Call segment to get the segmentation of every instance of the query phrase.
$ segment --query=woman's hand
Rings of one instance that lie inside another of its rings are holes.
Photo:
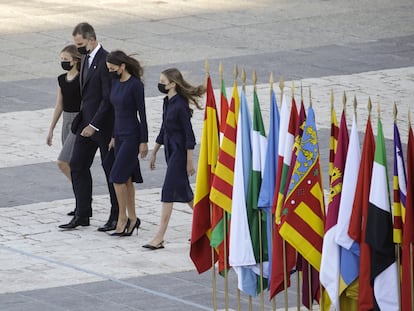
[[[108,146],[108,150],[109,150],[115,147],[115,141],[114,137],[112,137]]]
[[[148,144],[146,143],[140,143],[139,148],[139,154],[140,154],[142,159],[146,157],[148,153]]]
[[[153,170],[155,169],[156,153],[152,152],[151,154],[150,161],[150,169]]]
[[[195,170],[194,166],[193,161],[192,159],[188,159],[187,162],[187,175],[190,176],[194,175],[195,174]]]
[[[47,136],[46,141],[47,145],[50,146],[52,145],[53,133],[52,129],[51,131],[50,129],[49,132]]]

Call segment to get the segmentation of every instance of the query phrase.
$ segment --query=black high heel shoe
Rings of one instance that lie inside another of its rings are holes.
[[[129,217],[123,231],[121,232],[114,232],[109,235],[111,236],[123,236],[124,233],[127,232],[128,229],[130,225],[130,220]]]
[[[137,229],[137,236],[138,234],[138,229],[141,223],[140,219],[137,216],[136,222],[133,226],[130,232],[129,229],[124,232],[121,236],[131,236],[135,229]]]

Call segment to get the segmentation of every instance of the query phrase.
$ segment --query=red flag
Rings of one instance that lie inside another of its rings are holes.
[[[414,241],[414,210],[413,212],[414,204],[414,192],[413,194],[414,186],[414,138],[412,129],[410,125],[407,149],[407,192],[405,212],[405,218],[403,232],[402,261],[402,275],[401,296],[402,310],[412,310],[413,302],[411,299],[411,292],[414,285],[411,282],[411,277],[413,274],[413,268],[410,263],[410,247]]]
[[[375,149],[375,141],[372,129],[370,117],[368,118],[366,126],[365,135],[362,152],[355,195],[348,233],[351,238],[360,244],[360,268],[359,281],[358,304],[358,310],[363,311],[373,310],[373,290],[370,283],[371,258],[370,247],[365,243],[366,227],[366,222],[368,214],[369,198],[370,188]]]

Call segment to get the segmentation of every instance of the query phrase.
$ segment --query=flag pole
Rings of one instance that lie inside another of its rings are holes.
[[[301,304],[300,301],[301,294],[300,293],[300,274],[304,272],[297,270],[296,278],[297,298],[296,296],[297,310],[299,311],[300,309]],[[301,80],[300,90],[301,104],[303,101],[303,87],[302,82]],[[293,81],[292,83],[292,90],[293,88]],[[293,90],[292,93],[293,95]],[[302,277],[303,279],[303,276]]]
[[[228,264],[227,259],[227,212],[223,211],[224,220],[223,224],[224,230],[223,249],[224,265],[224,269],[225,299],[225,310],[227,311],[229,307],[229,303],[228,282],[228,273],[227,268]],[[219,67],[219,76],[220,86],[222,85],[224,72],[222,62],[220,62]],[[221,122],[225,122],[225,120],[221,120]]]
[[[273,72],[271,72],[270,75],[269,79],[270,89],[270,103],[272,103],[273,97],[273,93],[274,87],[273,89],[274,79]],[[271,236],[270,235],[271,242],[270,240],[271,244],[269,245],[273,245],[273,225],[274,221],[272,216],[271,219],[271,224],[270,228]],[[276,311],[276,299],[274,296],[272,299],[272,305],[273,311]],[[270,215],[272,215],[271,212]],[[272,251],[271,249],[270,251]]]
[[[285,310],[288,310],[288,302],[287,283],[287,270],[286,248],[285,241],[283,238],[282,245],[282,251],[283,263],[284,283],[284,298]],[[280,99],[281,105],[282,106],[283,105],[284,87],[284,81],[283,77],[280,77],[279,83],[279,87],[281,91]]]
[[[411,299],[412,311],[414,308],[414,289],[413,285],[414,281],[413,272],[413,246],[411,242],[410,243],[410,278],[411,285],[410,287]],[[411,113],[409,108],[408,110],[408,118],[409,128],[408,132],[410,131],[411,127]],[[401,309],[401,302],[399,299],[400,307],[400,311]],[[396,105],[394,101],[394,106],[396,111]],[[401,297],[400,295],[399,293],[399,297]]]
[[[312,311],[313,309],[313,301],[312,282],[312,267],[310,263],[308,262],[307,261],[308,269],[308,292],[309,306],[309,310]],[[309,99],[310,105],[312,108],[312,100],[311,89],[309,86]],[[331,93],[331,109],[333,109],[333,93]]]
[[[264,311],[264,301],[263,280],[263,259],[262,236],[261,211],[262,210],[258,209],[258,217],[259,237],[259,254],[260,260],[259,264],[260,270],[260,311]],[[255,69],[253,72],[252,78],[253,82],[254,90],[255,94],[257,91],[256,87],[257,81],[257,74]]]
[[[242,89],[245,94],[246,91],[246,72],[244,67],[242,67],[241,79],[242,81]],[[253,296],[249,295],[249,310],[252,311],[252,297]]]
[[[237,286],[237,310],[240,311],[241,305],[241,293],[239,288]],[[238,68],[237,64],[235,64],[233,72],[234,76],[234,83],[236,83],[238,76]],[[235,111],[236,114],[239,112]],[[238,122],[238,120],[235,121]]]
[[[213,298],[213,307],[214,311],[218,310],[217,309],[217,305],[216,286],[216,274],[214,257],[215,253],[214,247],[211,246],[212,269],[212,280],[213,294],[212,292]],[[207,58],[205,61],[206,81],[206,86],[210,74],[209,73],[210,66]],[[209,205],[210,211],[210,225],[212,222],[212,208],[211,201]]]

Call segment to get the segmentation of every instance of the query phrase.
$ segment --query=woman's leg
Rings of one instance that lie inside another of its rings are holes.
[[[71,173],[70,164],[68,162],[60,161],[62,160],[57,160],[57,165],[59,168],[68,179],[70,182],[71,180]]]
[[[158,231],[156,235],[149,244],[154,246],[158,245],[164,241],[164,238],[168,225],[172,212],[173,204],[172,202],[162,202],[162,208],[160,222]]]
[[[129,178],[126,185],[127,189],[127,204],[126,206],[128,217],[130,220],[130,225],[127,232],[129,233],[134,229],[137,220],[135,202],[135,188],[131,178]]]
[[[117,225],[116,230],[116,232],[123,232],[127,223],[128,218],[126,213],[127,203],[127,184],[125,183],[123,184],[113,183],[118,203],[119,209],[119,213]]]

